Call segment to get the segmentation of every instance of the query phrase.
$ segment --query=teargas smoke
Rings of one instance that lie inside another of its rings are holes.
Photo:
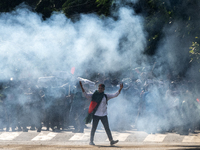
[[[151,59],[143,53],[146,46],[146,33],[143,28],[144,22],[143,18],[135,13],[132,9],[124,7],[120,8],[117,13],[117,19],[109,18],[100,19],[96,14],[81,15],[80,20],[74,22],[70,19],[65,17],[63,13],[54,13],[48,20],[43,20],[41,15],[34,12],[30,11],[26,5],[22,5],[12,12],[0,14],[0,71],[1,91],[4,109],[6,110],[1,117],[1,127],[23,128],[26,132],[26,126],[36,127],[40,130],[42,125],[54,129],[55,125],[58,128],[66,128],[73,124],[75,129],[82,129],[83,122],[87,112],[88,102],[83,98],[77,81],[81,79],[87,92],[94,92],[96,84],[103,81],[106,86],[106,91],[110,93],[115,92],[119,89],[119,83],[124,82],[124,88],[121,94],[118,98],[109,101],[108,106],[108,111],[111,129],[116,130],[144,130],[148,132],[169,131],[182,127],[192,128],[199,120],[198,118],[190,118],[189,116],[194,113],[198,113],[199,109],[195,109],[193,112],[189,111],[190,106],[199,107],[198,102],[195,98],[197,96],[197,87],[190,88],[189,83],[184,82],[180,83],[175,82],[171,83],[169,71],[173,70],[172,74],[176,76],[185,69],[184,63],[188,61],[186,46],[183,44],[180,49],[180,41],[172,35],[175,27],[181,24],[179,21],[174,26],[166,27],[163,32],[166,35],[160,43],[156,54]],[[120,74],[112,78],[112,73]],[[138,2],[135,0],[129,0],[128,2]],[[192,75],[187,73],[189,79]],[[93,74],[100,73],[94,77]],[[3,123],[5,119],[7,123]]]

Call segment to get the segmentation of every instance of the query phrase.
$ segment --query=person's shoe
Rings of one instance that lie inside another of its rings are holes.
[[[23,128],[23,132],[28,132],[28,129],[27,128]]]
[[[12,132],[15,132],[16,131],[15,128],[12,128]]]
[[[39,128],[38,127],[37,132],[41,132],[41,128]]]
[[[78,131],[79,130],[75,129],[71,132],[76,133],[78,133]]]
[[[79,133],[84,133],[84,130],[79,130],[78,134]]]
[[[119,142],[119,140],[114,140],[110,141],[110,144],[111,146]]]
[[[35,129],[35,127],[31,127],[30,130],[34,131]]]
[[[22,128],[20,127],[18,127],[18,131],[22,131]]]
[[[94,142],[91,141],[89,144],[90,145],[95,145]]]

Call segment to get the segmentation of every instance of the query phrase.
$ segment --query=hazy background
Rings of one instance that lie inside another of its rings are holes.
[[[94,14],[81,14],[79,20],[74,21],[68,18],[61,12],[54,12],[49,19],[43,20],[42,15],[31,11],[27,5],[23,4],[19,5],[14,11],[0,14],[0,74],[0,81],[6,81],[11,79],[16,80],[23,80],[25,77],[36,82],[39,77],[52,76],[55,71],[64,71],[69,72],[68,81],[71,77],[70,71],[72,67],[75,67],[74,77],[83,76],[86,70],[92,74],[97,72],[105,74],[110,73],[121,72],[119,79],[122,79],[130,73],[130,68],[141,67],[147,67],[151,70],[154,66],[154,74],[157,80],[161,79],[170,82],[167,78],[168,73],[172,73],[175,77],[184,72],[186,80],[192,77],[199,78],[193,70],[195,66],[189,66],[188,63],[190,60],[188,53],[188,48],[190,45],[186,42],[189,38],[181,39],[173,34],[178,31],[176,29],[185,23],[178,19],[171,24],[163,26],[162,35],[155,50],[154,55],[147,55],[144,53],[148,42],[148,33],[145,28],[144,16],[135,13],[134,9],[127,6],[123,5],[122,1],[117,1],[118,9],[113,10],[113,17],[100,17]],[[108,108],[111,127],[118,129],[127,129],[131,123],[135,122],[138,109],[136,106],[139,100],[138,95],[124,98],[123,93],[119,97],[109,102]],[[152,99],[161,103],[164,98],[163,94],[156,85],[152,91]],[[166,120],[160,117],[160,120],[164,125]],[[126,2],[135,3],[139,1],[127,0]],[[113,89],[113,93],[118,90],[119,86]],[[154,28],[160,28],[155,23]],[[163,90],[167,89],[168,83],[166,86]],[[117,121],[118,126],[115,125]]]

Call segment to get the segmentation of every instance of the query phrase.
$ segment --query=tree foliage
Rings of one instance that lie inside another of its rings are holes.
[[[200,63],[200,48],[198,43],[196,42],[192,42],[192,44],[190,48],[189,47],[190,51],[189,52],[191,56],[191,61],[189,62],[196,61],[198,63]]]
[[[17,6],[22,3],[28,4],[29,5],[33,7],[33,8],[38,4],[40,0],[0,0],[0,12],[8,12],[14,10],[16,6]]]
[[[49,18],[54,11],[63,11],[67,17],[72,17],[75,15],[83,13],[87,14],[88,13],[95,13],[99,15],[104,15],[106,16],[110,14],[110,9],[112,2],[112,0],[14,0],[16,1],[10,0],[0,0],[0,12],[7,12],[12,11],[15,7],[24,2],[25,3],[31,6],[37,12],[42,14],[44,19]]]

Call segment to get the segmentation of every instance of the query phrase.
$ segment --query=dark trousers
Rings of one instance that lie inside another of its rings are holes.
[[[91,132],[90,141],[92,141],[93,143],[94,137],[94,136],[96,129],[98,125],[99,120],[101,120],[102,123],[104,127],[108,137],[111,142],[113,140],[111,132],[109,127],[108,120],[107,116],[102,116],[104,117],[95,116],[94,114],[93,119],[93,120]]]

